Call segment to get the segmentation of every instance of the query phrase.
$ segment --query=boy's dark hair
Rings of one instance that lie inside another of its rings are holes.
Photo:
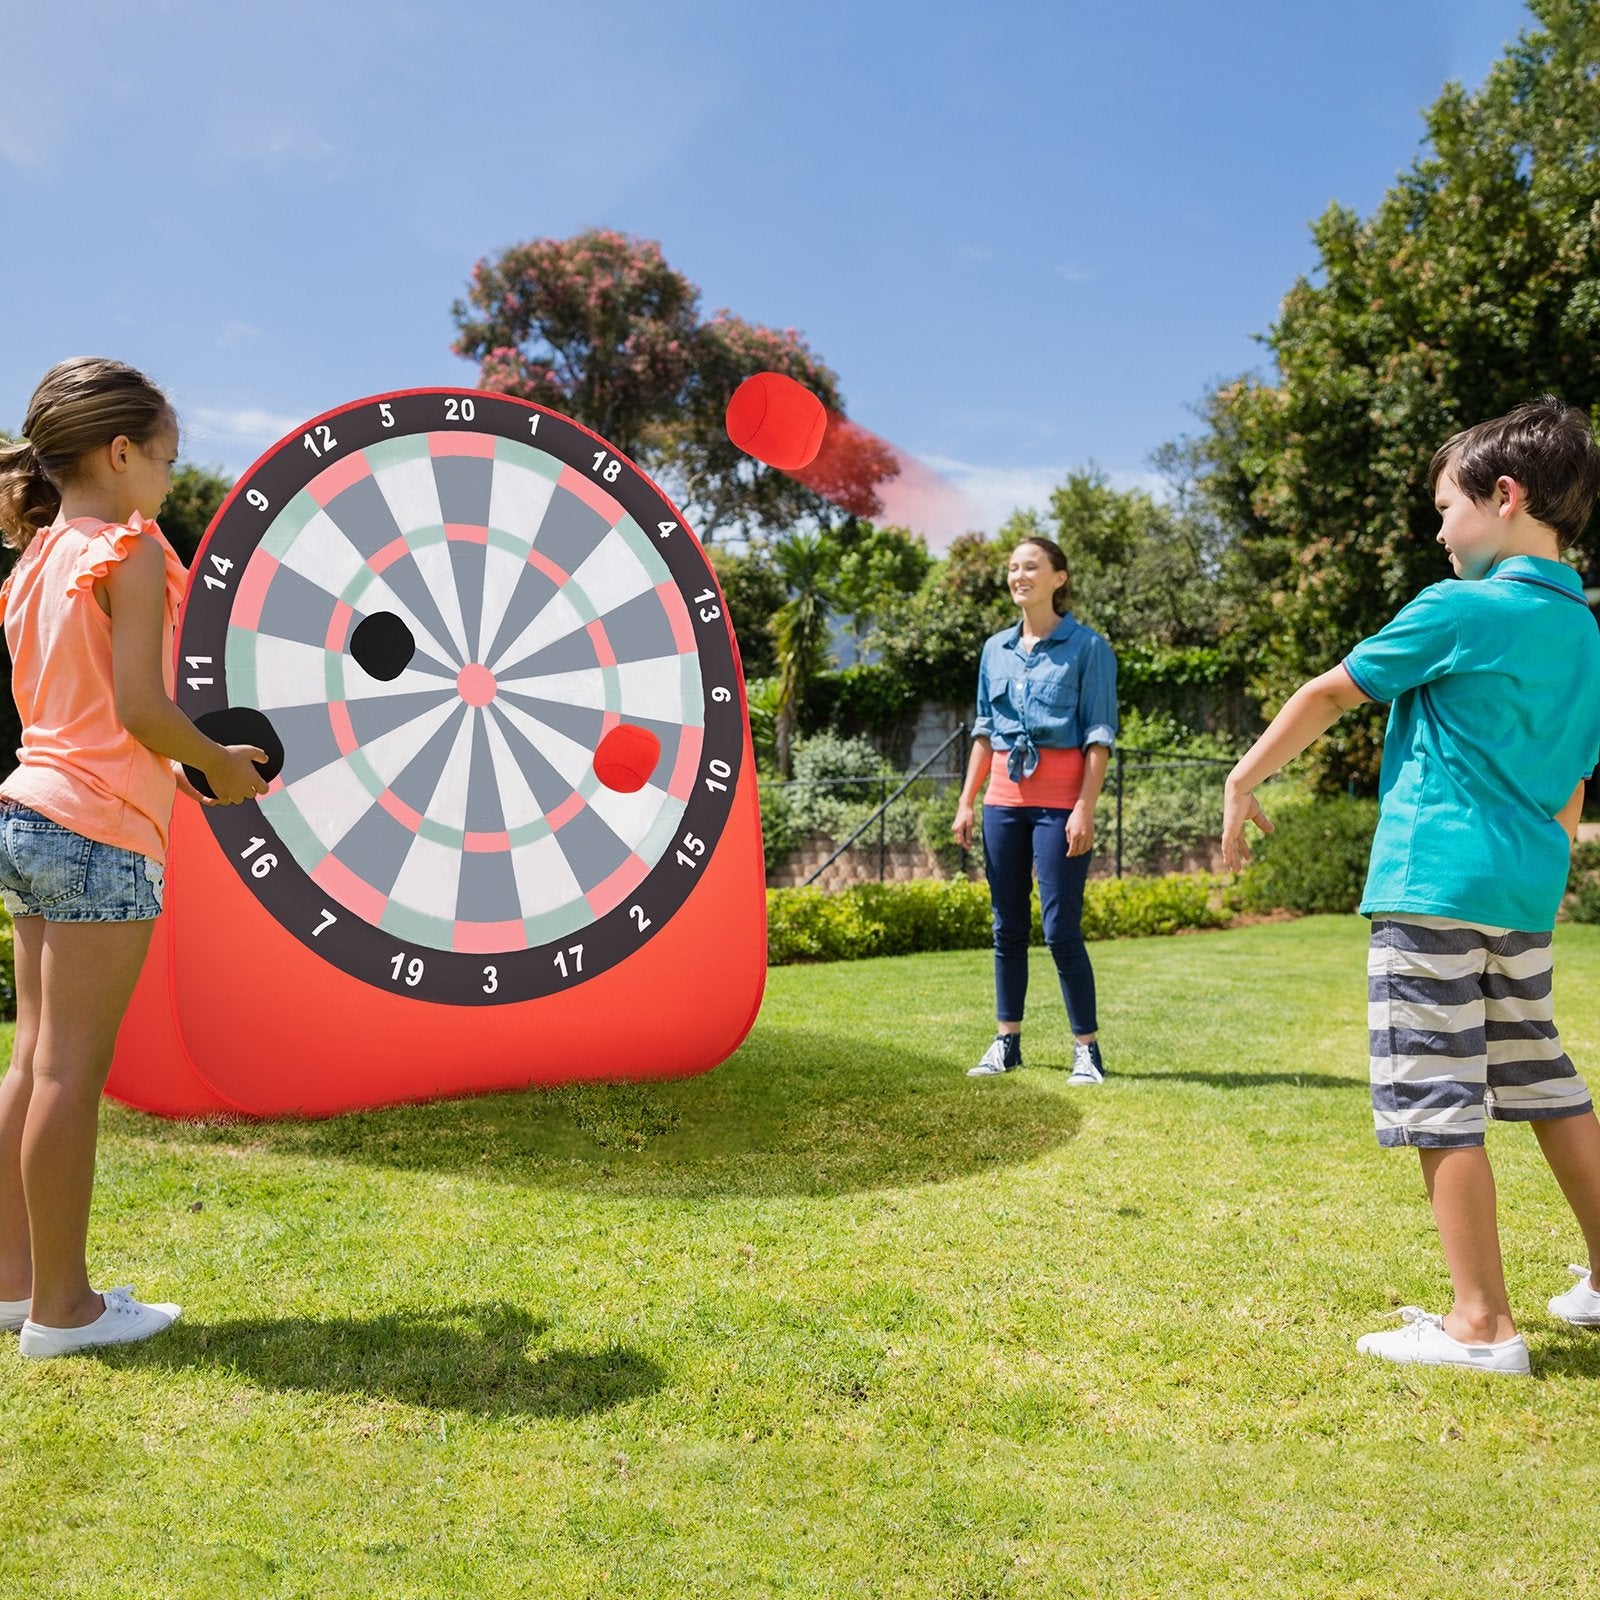
[[[1483,422],[1450,437],[1436,452],[1429,467],[1428,484],[1431,493],[1445,469],[1450,468],[1459,487],[1477,505],[1490,500],[1499,477],[1511,477],[1525,490],[1527,513],[1554,530],[1563,549],[1581,537],[1600,494],[1600,455],[1588,415],[1549,393],[1498,418]]]

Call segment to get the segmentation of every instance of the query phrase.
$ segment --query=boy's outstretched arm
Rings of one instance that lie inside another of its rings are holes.
[[[1239,870],[1250,861],[1250,851],[1244,836],[1244,823],[1252,821],[1265,832],[1274,831],[1254,795],[1255,788],[1308,748],[1347,711],[1369,700],[1342,664],[1302,685],[1287,701],[1267,729],[1230,773],[1226,782],[1222,848],[1223,860],[1230,870]]]

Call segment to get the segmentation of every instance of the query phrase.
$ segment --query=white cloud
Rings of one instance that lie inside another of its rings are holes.
[[[964,525],[993,535],[1013,513],[1019,510],[1046,510],[1053,490],[1063,485],[1075,465],[994,466],[929,455],[922,460],[957,489],[970,509],[972,519]],[[1140,489],[1159,500],[1166,498],[1169,488],[1160,474],[1149,470],[1107,470],[1105,476],[1113,488],[1120,490]],[[942,551],[961,527],[946,530],[923,529],[932,550]]]
[[[184,430],[184,453],[190,457],[208,458],[220,454],[224,466],[236,472],[249,465],[265,448],[301,427],[311,411],[299,416],[271,412],[260,408],[197,407],[181,407]]]
[[[21,172],[34,171],[44,167],[53,151],[53,142],[47,128],[37,123],[25,123],[0,129],[0,160]]]
[[[218,90],[208,101],[204,115],[208,130],[202,158],[213,180],[234,182],[337,183],[348,180],[362,163],[363,152],[340,139],[340,131],[325,126],[326,118],[304,103],[290,105],[297,120],[282,120],[281,96],[264,105],[259,92],[232,96]]]
[[[41,87],[29,82],[24,70],[9,75],[5,93],[5,114],[0,120],[0,159],[20,172],[37,173],[48,167],[60,146],[63,120],[59,104]]]
[[[229,144],[226,152],[230,157],[280,163],[292,161],[323,164],[337,154],[336,147],[327,140],[311,136],[293,127],[279,126],[271,128],[253,128],[247,136],[236,139]]]
[[[1016,509],[1041,508],[1047,504],[1051,490],[1062,480],[1062,474],[1049,467],[996,467],[934,456],[924,458],[929,465],[958,489],[971,508],[970,527],[992,535]],[[936,548],[948,546],[950,535],[946,535]]]
[[[1122,491],[1141,489],[1158,502],[1165,502],[1170,498],[1172,490],[1168,479],[1155,470],[1145,469],[1138,471],[1108,471],[1106,475],[1113,488]]]
[[[1082,267],[1072,262],[1056,266],[1056,275],[1071,284],[1082,284],[1094,280],[1098,275],[1094,270]]]

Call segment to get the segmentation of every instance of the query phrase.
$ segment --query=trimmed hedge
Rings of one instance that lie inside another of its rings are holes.
[[[1234,910],[1352,911],[1359,898],[1377,806],[1369,801],[1326,801],[1278,812],[1276,833],[1257,843],[1258,858],[1231,890],[1222,880],[1203,873],[1091,880],[1086,887],[1082,929],[1089,940],[1173,934],[1181,930],[1226,927]],[[856,959],[872,956],[983,948],[991,943],[991,907],[986,884],[958,879],[862,885],[835,893],[814,888],[767,890],[769,965]],[[1567,912],[1575,922],[1600,923],[1600,840],[1575,847],[1568,887]],[[10,920],[0,912],[0,1017],[14,1019],[16,1006],[13,934]],[[1038,896],[1033,901],[1033,942],[1043,943]]]
[[[987,885],[963,880],[930,880],[908,883],[868,884],[834,892],[813,888],[768,890],[769,965],[989,947],[992,939],[992,913]],[[1083,925],[1086,938],[1095,939],[1175,933],[1181,929],[1224,927],[1232,914],[1220,904],[1220,880],[1205,874],[1173,874],[1161,878],[1092,880],[1086,887]],[[1035,896],[1033,941],[1042,944],[1040,910]]]
[[[1574,846],[1567,890],[1566,911],[1573,921],[1588,924],[1600,924],[1600,840],[1589,840]]]
[[[1361,899],[1377,816],[1376,800],[1336,798],[1267,806],[1276,829],[1272,835],[1251,835],[1255,859],[1238,880],[1237,903],[1246,912],[1282,909],[1303,913],[1355,911]],[[1566,916],[1579,923],[1600,924],[1600,839],[1574,845],[1563,907]]]
[[[907,883],[864,884],[837,893],[814,888],[767,890],[769,965],[988,947],[993,934],[987,884],[962,880],[926,880]],[[1182,929],[1226,926],[1231,913],[1219,904],[1220,881],[1202,873],[1164,877],[1093,880],[1086,887],[1083,928],[1090,940],[1171,933]],[[0,913],[0,1017],[15,1017],[15,987],[12,930],[10,920]],[[1040,911],[1036,895],[1033,904],[1033,941],[1043,943]]]
[[[1091,881],[1086,889],[1083,923],[1085,936],[1093,940],[1168,935],[1190,929],[1221,928],[1231,921],[1232,913],[1222,879],[1207,873],[1174,873],[1156,877],[1128,877]]]
[[[1258,835],[1251,829],[1252,863],[1241,876],[1238,889],[1241,908],[1250,911],[1284,909],[1305,914],[1355,911],[1361,899],[1379,808],[1375,800],[1343,797],[1267,808],[1275,832]]]

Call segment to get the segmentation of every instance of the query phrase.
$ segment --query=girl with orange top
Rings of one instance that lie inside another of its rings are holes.
[[[187,574],[153,520],[167,494],[178,445],[178,423],[164,395],[140,373],[117,362],[80,357],[52,368],[32,395],[21,442],[0,446],[0,530],[19,555],[0,592],[23,738],[16,769],[0,786],[0,897],[13,920],[18,1013],[11,1064],[0,1086],[0,1328],[19,1330],[23,1356],[46,1357],[151,1337],[178,1318],[178,1306],[143,1304],[126,1288],[99,1293],[90,1287],[85,1255],[100,1098],[118,1031],[161,907],[163,866],[176,788],[200,798],[176,769],[179,762],[204,772],[220,805],[266,793],[254,746],[220,746],[200,733],[172,701],[173,635]]]
[[[1037,875],[1046,943],[1054,959],[1075,1043],[1070,1084],[1087,1085],[1103,1081],[1105,1069],[1098,1042],[1094,975],[1081,928],[1083,896],[1094,838],[1094,813],[1117,728],[1115,656],[1104,638],[1072,617],[1070,572],[1063,550],[1052,540],[1031,537],[1017,545],[1008,562],[1008,585],[1022,620],[987,640],[981,656],[973,746],[952,832],[964,849],[972,843],[976,797],[987,780],[981,832],[993,908],[998,1035],[969,1076],[996,1075],[1022,1066],[1021,1031],[1027,987],[1032,885]]]

